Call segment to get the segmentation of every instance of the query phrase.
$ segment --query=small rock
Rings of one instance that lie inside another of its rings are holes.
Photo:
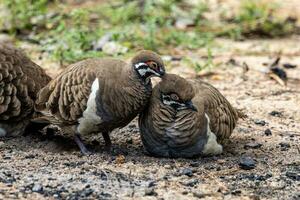
[[[261,147],[263,145],[260,143],[255,142],[252,142],[248,143],[245,145],[244,146],[245,149],[257,149]]]
[[[145,191],[145,196],[157,196],[157,194],[154,189],[153,187],[149,187],[151,188],[146,188]]]
[[[193,179],[189,180],[185,182],[181,182],[181,184],[185,186],[192,187],[196,185],[196,183],[197,185],[199,181],[196,179]]]
[[[241,194],[241,190],[235,190],[231,192],[233,195],[240,195]]]
[[[43,186],[39,184],[35,184],[32,188],[32,191],[35,192],[41,193],[43,190]]]
[[[4,129],[0,128],[0,137],[5,137],[6,133],[6,131]]]
[[[266,136],[268,136],[272,135],[272,131],[270,129],[266,129],[264,132]]]
[[[273,111],[269,113],[271,116],[282,117],[282,112],[277,111]]]
[[[192,177],[193,176],[193,172],[190,168],[187,168],[183,169],[180,173],[181,175],[185,175],[189,177]]]
[[[296,172],[291,171],[287,171],[286,174],[287,177],[291,179],[296,181],[300,181],[300,174]]]
[[[178,18],[180,19],[176,20],[175,25],[176,28],[181,29],[185,29],[189,26],[193,26],[195,24],[193,19],[189,18]]]
[[[265,126],[266,125],[266,121],[258,119],[254,120],[254,123],[258,125]]]
[[[104,45],[111,40],[112,36],[112,34],[111,33],[107,33],[101,37],[98,41],[94,42],[93,41],[92,47],[93,45],[93,50],[100,51],[101,51]]]
[[[128,48],[121,45],[113,41],[109,42],[108,42],[103,45],[102,50],[105,53],[109,55],[123,54],[127,52],[128,50]]]
[[[279,144],[281,148],[281,151],[286,151],[291,147],[289,143],[285,142],[280,142]]]
[[[155,180],[154,181],[150,181],[148,184],[148,187],[154,187],[157,183]]]
[[[208,194],[200,192],[193,192],[193,196],[199,198],[206,198],[204,197],[211,195],[209,194]]]
[[[239,165],[241,169],[247,170],[254,169],[256,166],[256,162],[250,157],[242,157],[239,162]]]
[[[284,63],[283,66],[284,68],[288,69],[292,69],[297,67],[297,65],[288,63]]]

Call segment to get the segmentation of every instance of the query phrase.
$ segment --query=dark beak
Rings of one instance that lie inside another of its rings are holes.
[[[165,73],[165,69],[164,68],[160,68],[158,74],[159,72],[160,76],[161,78]]]
[[[192,101],[187,101],[185,104],[187,108],[197,112],[198,111],[197,108],[193,105]]]

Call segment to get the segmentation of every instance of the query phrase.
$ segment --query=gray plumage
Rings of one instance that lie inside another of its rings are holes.
[[[140,114],[139,121],[141,136],[145,149],[151,154],[156,156],[171,157],[192,157],[202,155],[214,155],[219,154],[224,150],[222,146],[230,136],[236,124],[238,117],[238,113],[218,90],[209,84],[199,80],[186,80],[176,75],[166,74],[161,82],[153,89],[153,93],[148,107]]]

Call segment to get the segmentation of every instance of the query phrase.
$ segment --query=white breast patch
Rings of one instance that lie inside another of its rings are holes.
[[[91,92],[88,99],[87,103],[87,107],[85,111],[83,112],[83,116],[78,120],[79,122],[79,126],[78,124],[77,130],[81,135],[85,135],[95,131],[97,131],[97,126],[95,126],[101,122],[101,117],[99,117],[96,113],[97,109],[96,104],[96,96],[97,92],[99,89],[99,83],[98,78],[96,78],[93,83],[91,88]]]
[[[222,153],[223,152],[223,148],[222,145],[218,144],[216,136],[211,130],[210,127],[210,120],[207,114],[205,114],[205,118],[206,117],[208,121],[207,126],[207,134],[208,138],[207,143],[206,143],[202,152],[205,155],[217,155]]]

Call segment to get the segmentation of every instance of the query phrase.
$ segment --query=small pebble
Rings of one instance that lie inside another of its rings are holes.
[[[154,189],[153,187],[149,187],[151,188],[146,188],[145,191],[145,196],[157,196],[157,194]]]
[[[199,181],[196,179],[193,179],[189,180],[185,182],[181,182],[181,184],[185,186],[192,187],[196,185],[196,183],[197,185]]]
[[[271,116],[281,117],[282,116],[282,112],[277,111],[273,111],[269,113]]]
[[[245,150],[246,149],[257,149],[261,147],[263,145],[260,143],[255,142],[251,142],[244,145]]]
[[[300,181],[300,173],[295,172],[291,171],[287,171],[286,174],[287,177],[291,179],[296,181]]]
[[[4,129],[0,128],[0,137],[4,137],[6,135],[6,131]]]
[[[32,189],[33,192],[39,192],[39,193],[43,191],[43,186],[39,184],[35,184]]]
[[[297,65],[288,63],[284,63],[283,66],[284,68],[288,69],[292,69],[297,67]]]
[[[266,121],[258,119],[254,120],[254,123],[257,125],[265,126],[266,125]]]
[[[266,129],[264,133],[265,133],[266,136],[268,136],[272,135],[272,131],[270,129]]]
[[[285,142],[280,142],[279,144],[281,148],[281,151],[286,151],[291,147],[289,143]]]
[[[193,176],[193,172],[190,168],[186,168],[182,170],[180,174],[183,175],[187,175],[185,176],[192,177]]]
[[[239,162],[239,165],[241,169],[247,170],[254,169],[256,166],[256,162],[250,157],[242,157]]]

